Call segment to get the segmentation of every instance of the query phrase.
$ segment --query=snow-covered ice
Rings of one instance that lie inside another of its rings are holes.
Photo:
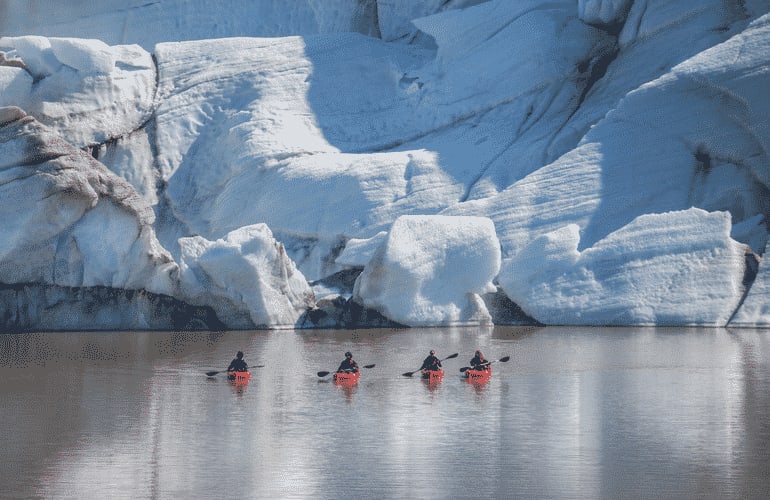
[[[768,327],[768,315],[770,315],[770,301],[767,300],[770,295],[770,262],[767,258],[769,248],[766,248],[764,254],[765,258],[759,263],[756,277],[744,301],[733,318],[730,321],[730,326],[741,327]],[[767,246],[770,247],[770,241]]]
[[[633,0],[578,0],[578,6],[579,18],[587,23],[594,24],[611,25],[623,22],[627,14],[633,3]]]
[[[419,216],[401,216],[394,222],[385,240],[365,267],[355,284],[353,298],[359,303],[398,323],[410,326],[474,324],[491,322],[491,317],[479,295],[497,290],[492,282],[500,267],[500,246],[491,220],[479,217]]]
[[[152,115],[155,90],[155,68],[150,53],[135,45],[108,46],[103,41],[65,38],[48,38],[40,36],[0,37],[0,49],[6,57],[23,61],[28,69],[0,65],[1,80],[12,81],[12,100],[0,94],[0,105],[20,107],[78,147],[102,143],[124,136],[142,126]]]
[[[179,263],[158,243],[153,226],[154,211],[132,186],[84,152],[61,140],[55,133],[18,108],[0,108],[0,194],[4,204],[0,204],[5,236],[0,242],[0,281],[14,291],[2,294],[8,326],[87,329],[102,328],[146,328],[155,325],[173,326],[174,322],[152,318],[163,305],[144,294],[101,293],[100,288],[146,292],[183,302],[166,308],[184,309],[183,303],[213,308],[219,323],[231,328],[293,327],[300,316],[315,303],[307,281],[287,257],[282,245],[274,240],[266,225],[242,227],[214,243],[199,237],[182,238]],[[107,299],[104,304],[90,304],[74,315],[73,295],[92,300]]]
[[[54,4],[46,15],[17,4],[3,6],[0,33],[0,154],[3,221],[0,284],[42,286],[24,300],[47,304],[25,315],[27,326],[47,307],[76,296],[51,287],[91,288],[86,302],[99,300],[94,287],[159,294],[193,315],[210,308],[226,328],[292,327],[315,305],[311,289],[370,308],[403,325],[436,325],[493,321],[481,296],[495,290],[540,323],[770,326],[767,254],[770,201],[770,1],[567,0],[333,1],[275,0],[233,6],[220,1],[87,2],[77,9]],[[138,327],[162,326],[145,309],[160,302],[138,295],[120,297]],[[129,317],[105,306],[98,324],[132,326]],[[74,328],[78,321],[52,312],[38,324]],[[0,299],[6,311],[19,294]],[[355,289],[343,287],[359,273]]]
[[[63,141],[52,131],[18,108],[0,108],[0,194],[4,236],[0,241],[0,282],[8,284],[34,283],[67,287],[89,287],[100,286],[129,289],[142,289],[161,294],[174,294],[173,280],[178,271],[172,257],[158,242],[152,225],[155,218],[153,211],[127,182],[112,173],[87,154]]]
[[[347,241],[343,251],[335,260],[336,263],[349,267],[359,267],[363,268],[372,258],[377,250],[383,243],[387,237],[388,232],[382,231],[371,238],[365,239],[358,239],[354,238]]]
[[[76,4],[55,1],[18,2],[14,5],[3,5],[0,20],[0,33],[16,35],[37,34],[54,37],[96,38],[111,45],[138,44],[150,51],[157,43],[174,40],[194,40],[237,36],[270,37],[353,31],[374,35],[379,31],[374,21],[376,4],[370,1],[352,0],[275,0],[264,1],[200,0],[118,0],[80,1]],[[401,19],[392,22],[403,26],[407,21]]]
[[[500,286],[513,301],[524,306],[524,311],[543,324],[627,325],[689,325],[726,326],[744,292],[741,282],[745,271],[745,247],[730,238],[730,214],[691,209],[686,211],[641,216],[584,251],[579,251],[580,235],[579,226],[571,224],[537,238],[506,262],[499,274]],[[696,318],[691,317],[692,303],[696,303],[701,314]],[[668,249],[663,256],[658,251],[662,245]]]
[[[212,305],[218,316],[224,323],[233,328],[276,327],[294,327],[302,314],[314,305],[314,297],[306,280],[287,257],[283,245],[275,240],[269,228],[264,223],[240,228],[213,242],[198,236],[181,239],[180,278],[183,294],[187,302],[199,305]]]

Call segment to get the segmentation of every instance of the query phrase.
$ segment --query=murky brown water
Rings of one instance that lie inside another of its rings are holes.
[[[1,497],[142,498],[451,498],[766,498],[770,497],[770,331],[705,329],[459,328],[449,329],[195,333],[107,333],[0,335]],[[375,363],[352,388],[337,387],[315,372],[335,369],[345,350],[351,350],[360,364]],[[487,385],[470,385],[458,376],[478,347],[494,360],[510,354],[510,362],[497,364]],[[446,377],[436,386],[400,374],[417,369],[431,347],[441,358],[458,351],[461,356],[445,362]],[[224,368],[239,349],[254,367],[251,381],[245,386],[232,385],[221,375],[208,379],[203,372]]]

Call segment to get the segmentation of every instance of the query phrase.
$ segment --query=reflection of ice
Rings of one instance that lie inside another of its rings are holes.
[[[513,354],[510,363],[497,365],[489,384],[477,385],[461,379],[457,364],[449,367],[440,388],[402,375],[410,356],[432,343],[469,353],[478,343],[474,338],[429,331],[411,333],[379,331],[380,337],[355,343],[355,352],[378,367],[364,372],[358,386],[340,387],[316,377],[316,369],[330,367],[351,343],[350,337],[320,336],[311,343],[299,332],[252,333],[220,339],[222,354],[242,348],[251,360],[265,360],[266,368],[253,373],[247,390],[240,393],[221,378],[207,378],[199,367],[205,350],[180,349],[156,358],[117,356],[109,362],[47,363],[55,372],[36,371],[34,383],[18,380],[32,375],[28,367],[0,377],[7,398],[27,417],[8,420],[23,439],[7,436],[6,458],[43,448],[33,437],[53,443],[25,460],[31,493],[5,496],[193,497],[311,497],[356,496],[432,497],[469,496],[472,486],[483,497],[552,497],[696,496],[706,488],[717,497],[742,498],[767,489],[767,415],[770,411],[770,337],[754,331],[569,328],[544,328],[529,336],[498,336],[481,347]],[[71,338],[43,336],[51,356],[71,348]],[[88,338],[102,352],[109,352],[107,340]],[[36,421],[32,410],[50,409]],[[470,461],[469,450],[485,450]],[[489,481],[473,483],[482,472]],[[341,469],[340,456],[350,457]]]

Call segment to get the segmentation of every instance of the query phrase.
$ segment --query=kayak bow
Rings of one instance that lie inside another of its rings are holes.
[[[228,371],[227,376],[228,380],[233,382],[237,384],[243,384],[247,383],[250,379],[250,372],[238,372]]]
[[[354,384],[359,381],[360,375],[360,371],[355,372],[334,372],[333,379],[335,384]]]
[[[443,369],[441,370],[422,370],[422,379],[423,379],[431,383],[439,382],[443,379],[444,373]]]
[[[465,371],[465,377],[469,382],[482,383],[486,382],[490,379],[492,371],[490,366],[490,368],[486,370],[478,370],[470,369]]]

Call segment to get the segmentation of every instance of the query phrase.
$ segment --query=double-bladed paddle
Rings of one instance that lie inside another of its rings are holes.
[[[228,370],[224,370],[220,371],[210,371],[206,372],[206,374],[208,377],[212,377],[220,373],[226,373],[227,371]],[[264,365],[257,365],[255,366],[250,367],[252,368],[260,368],[266,366]]]
[[[318,377],[324,377],[334,372],[328,371],[320,371],[318,372],[317,373]],[[366,365],[362,367],[368,369],[375,367],[375,364],[369,364],[371,365]],[[345,371],[348,372],[350,371]]]
[[[510,357],[511,356],[506,356],[494,361],[485,362],[478,365],[476,366],[487,366],[493,363],[498,362],[505,362],[509,361]],[[460,367],[460,372],[464,372],[468,370],[475,369],[472,367],[462,367],[461,369]]]
[[[403,376],[407,377],[411,377],[413,374],[418,372],[422,370],[422,367],[421,369],[410,372],[406,372],[402,374]],[[440,360],[440,361],[444,361],[448,359],[455,358],[459,355],[458,353],[454,353]]]

